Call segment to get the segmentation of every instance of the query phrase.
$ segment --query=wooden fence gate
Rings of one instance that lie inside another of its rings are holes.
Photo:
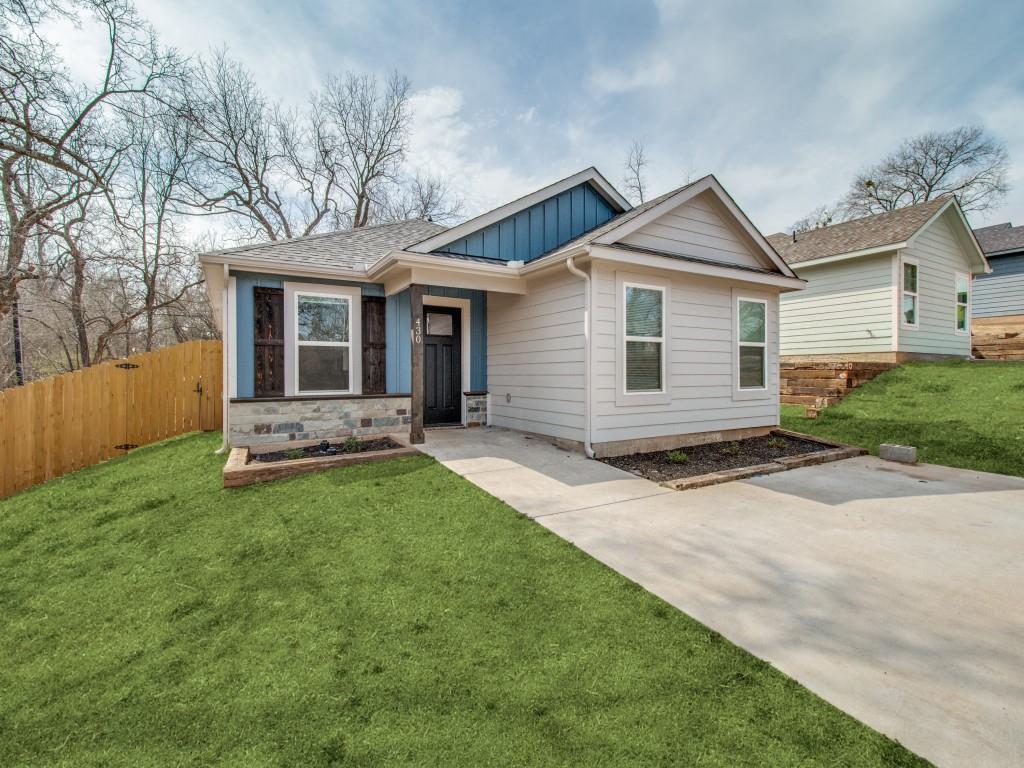
[[[180,434],[200,430],[219,430],[222,426],[221,390],[222,386],[221,341],[194,341],[118,360],[0,391],[0,497],[116,456],[125,455],[130,449]]]

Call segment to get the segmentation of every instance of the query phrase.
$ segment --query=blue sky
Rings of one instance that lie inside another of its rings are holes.
[[[1024,5],[1020,0],[960,3],[929,0],[833,2],[699,2],[609,3],[371,2],[367,3],[186,0],[143,0],[139,6],[168,42],[191,54],[224,44],[256,73],[269,95],[298,101],[330,73],[347,70],[385,74],[395,68],[412,79],[416,114],[411,164],[450,176],[467,203],[467,213],[478,213],[591,164],[619,185],[631,138],[643,138],[651,161],[648,184],[655,195],[711,171],[766,234],[781,229],[816,206],[839,198],[857,169],[885,153],[907,136],[979,121],[1009,145],[1014,189],[1004,205],[974,223],[1024,222]]]

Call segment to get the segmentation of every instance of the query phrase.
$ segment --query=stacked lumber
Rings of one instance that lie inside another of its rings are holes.
[[[807,406],[807,416],[814,417],[820,409],[836,404],[852,390],[887,370],[897,367],[898,363],[867,361],[785,361],[780,363],[780,394],[782,403]]]

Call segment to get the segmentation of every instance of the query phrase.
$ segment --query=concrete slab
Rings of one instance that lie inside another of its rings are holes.
[[[428,450],[466,477],[700,621],[784,671],[832,703],[941,766],[1015,766],[1024,764],[1024,508],[1024,479],[926,465],[904,466],[864,457],[684,492],[671,491],[516,433],[491,430],[472,430],[428,439]]]
[[[580,453],[558,448],[543,440],[505,429],[487,427],[462,430],[428,430],[426,444],[421,448],[446,466],[526,515],[534,518],[612,503],[646,498],[671,493],[669,489],[600,462],[588,460]]]

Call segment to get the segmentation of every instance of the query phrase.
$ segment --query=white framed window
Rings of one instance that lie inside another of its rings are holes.
[[[955,332],[962,334],[969,334],[970,330],[970,315],[969,311],[971,279],[969,274],[957,272],[955,276]]]
[[[901,282],[901,325],[910,328],[917,328],[920,310],[918,289],[919,277],[919,267],[917,262],[905,259],[902,263]]]
[[[665,356],[666,292],[664,287],[630,282],[623,282],[623,327],[624,331],[623,358],[623,394],[660,394],[665,392]]]
[[[765,390],[767,386],[767,301],[760,299],[737,297],[736,318],[737,337],[736,341],[737,353],[738,389],[745,391]]]
[[[332,293],[296,290],[294,294],[293,341],[295,346],[294,391],[298,394],[343,394],[353,392],[353,371],[352,330],[353,304],[351,296]]]

